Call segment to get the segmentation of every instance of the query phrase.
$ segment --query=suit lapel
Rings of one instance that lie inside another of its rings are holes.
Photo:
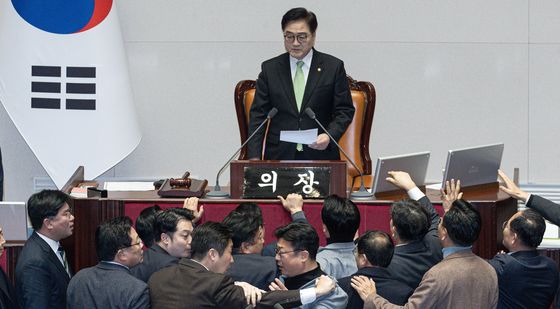
[[[301,112],[303,112],[307,106],[310,98],[315,88],[323,75],[321,73],[323,62],[322,54],[313,49],[313,56],[312,61],[307,80],[303,99],[302,104]]]
[[[289,54],[285,53],[279,62],[277,63],[278,67],[278,71],[282,85],[288,101],[293,111],[298,115],[297,105],[294,92],[289,58]]]
[[[64,267],[56,255],[48,244],[39,236],[35,234],[34,235],[34,241],[38,243],[41,248],[46,254],[48,257],[50,262],[54,264],[61,274],[66,274],[67,281],[71,280],[70,279],[70,278]]]

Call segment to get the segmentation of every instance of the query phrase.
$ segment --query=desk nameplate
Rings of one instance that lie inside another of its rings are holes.
[[[269,198],[276,199],[278,195],[285,196],[291,193],[297,193],[301,195],[305,198],[324,198],[331,194],[330,189],[331,167],[275,167],[253,166],[246,166],[244,170],[243,198],[253,199],[264,198]]]
[[[285,161],[265,160],[261,161],[257,160],[233,160],[230,165],[230,195],[232,199],[238,199],[245,198],[249,195],[256,196],[251,199],[277,199],[278,194],[285,196],[284,192],[275,191],[272,195],[272,191],[265,197],[255,197],[258,195],[252,195],[251,191],[246,192],[246,181],[245,172],[246,168],[259,168],[266,171],[270,174],[265,180],[274,176],[270,171],[276,171],[279,180],[284,181],[283,177],[279,177],[278,172],[281,169],[291,169],[295,168],[312,169],[317,168],[318,173],[324,168],[328,168],[322,171],[329,170],[328,181],[318,181],[321,183],[328,184],[328,189],[321,189],[318,195],[309,195],[309,198],[320,198],[317,196],[327,196],[331,194],[336,194],[340,196],[347,196],[346,182],[347,176],[347,167],[345,161]],[[298,184],[299,190],[295,190],[291,187],[288,193],[292,193],[296,192],[303,193],[303,183]],[[262,174],[255,179],[249,181],[253,183],[263,183],[260,178]],[[290,186],[299,181],[299,176],[295,175],[290,181],[294,181]],[[314,182],[318,177],[314,174]],[[315,190],[316,185],[312,186]],[[299,170],[302,175],[302,170]]]

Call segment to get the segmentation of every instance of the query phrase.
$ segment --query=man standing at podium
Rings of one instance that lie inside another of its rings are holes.
[[[253,133],[272,108],[278,108],[278,114],[271,120],[266,137],[262,127],[248,145],[248,158],[253,159],[292,160],[340,160],[339,150],[330,140],[327,134],[320,129],[316,141],[308,145],[280,141],[280,132],[284,130],[304,130],[318,128],[317,123],[305,114],[305,108],[311,108],[315,113],[317,118],[338,142],[353,118],[354,110],[343,62],[335,57],[320,52],[314,49],[317,25],[316,15],[304,8],[293,8],[284,15],[281,22],[286,53],[263,62],[261,71],[256,82],[256,92],[250,113],[249,134]]]

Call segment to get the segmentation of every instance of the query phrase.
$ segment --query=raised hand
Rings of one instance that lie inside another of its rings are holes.
[[[284,208],[292,214],[297,213],[295,212],[303,211],[303,200],[302,195],[294,193],[290,193],[285,200],[282,196],[278,196],[278,197],[281,201]]]
[[[499,185],[499,189],[510,196],[516,199],[521,200],[526,203],[529,196],[529,194],[528,193],[520,189],[503,171],[499,170],[498,169],[498,174],[499,178],[503,181],[503,185]]]
[[[446,213],[451,207],[454,201],[462,198],[463,194],[460,190],[460,180],[455,181],[454,179],[451,179],[451,181],[446,181],[445,186],[445,190],[442,188],[441,190],[443,208]]]
[[[389,171],[388,173],[389,177],[386,178],[386,181],[398,187],[407,191],[416,187],[416,185],[413,181],[410,176],[407,172],[399,171]]]
[[[193,223],[197,223],[201,218],[204,212],[204,206],[200,206],[200,209],[198,209],[198,203],[199,199],[196,197],[192,197],[185,199],[183,206],[184,209],[187,209],[192,211],[194,216]]]

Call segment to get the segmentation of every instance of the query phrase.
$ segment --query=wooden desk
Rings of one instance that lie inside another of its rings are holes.
[[[142,209],[157,204],[163,208],[172,207],[182,207],[183,199],[163,199],[158,197],[154,190],[145,192],[110,192],[108,198],[89,199],[72,199],[75,214],[74,235],[62,241],[70,262],[75,272],[85,267],[94,266],[97,262],[95,247],[95,230],[98,225],[105,220],[118,216],[126,215],[135,220]],[[483,225],[479,239],[474,246],[474,252],[484,258],[492,258],[497,251],[502,249],[501,242],[502,238],[501,223],[506,220],[517,211],[517,202],[504,194],[498,192],[497,188],[486,189],[466,190],[463,197],[472,202],[481,213]],[[255,202],[260,205],[263,212],[265,227],[265,237],[266,243],[274,240],[273,232],[278,227],[292,221],[289,215],[282,207],[278,200],[219,200],[201,199],[200,204],[204,205],[205,211],[202,221],[219,221],[240,203],[246,201]],[[388,196],[380,199],[364,201],[354,200],[361,213],[360,233],[372,229],[379,229],[389,232],[389,208],[392,202],[407,197],[405,193]],[[309,221],[317,230],[321,240],[321,244],[325,245],[325,238],[322,229],[321,214],[322,200],[305,200],[304,210]],[[441,198],[438,191],[428,190],[427,196],[434,204],[438,212],[442,215]]]

